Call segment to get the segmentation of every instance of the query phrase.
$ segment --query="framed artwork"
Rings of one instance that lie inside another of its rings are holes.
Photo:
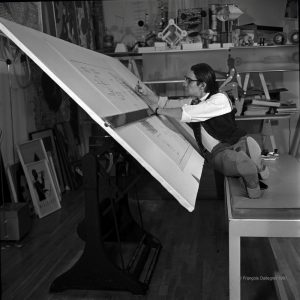
[[[78,149],[78,145],[77,145],[75,136],[71,126],[69,122],[65,122],[61,123],[57,123],[55,126],[56,132],[59,132],[62,142],[64,148],[66,152],[68,161],[71,163],[80,159],[80,155]]]
[[[32,201],[28,185],[22,166],[20,162],[18,162],[7,167],[7,173],[9,181],[11,191],[12,195],[12,201],[15,203],[23,202],[28,203],[32,203]]]
[[[4,162],[2,157],[1,148],[0,150],[0,205],[3,205],[4,203],[8,203],[12,202],[12,196],[9,188],[9,184],[6,172],[4,165]],[[0,130],[0,138],[1,136],[1,128]],[[1,139],[0,141],[1,143]],[[2,227],[2,224],[1,225]]]
[[[48,157],[50,170],[51,174],[54,184],[55,187],[60,201],[62,201],[61,192],[57,176],[55,169],[53,160],[52,156],[50,152],[48,152]]]
[[[43,32],[53,36],[56,36],[56,27],[54,11],[54,3],[51,1],[42,1],[41,4],[42,21],[43,27]]]
[[[55,135],[57,139],[57,145],[58,153],[60,153],[61,163],[62,168],[64,177],[66,179],[67,185],[70,189],[75,189],[81,184],[78,182],[78,178],[75,171],[75,164],[80,160],[80,156],[74,135],[71,126],[67,121],[63,123],[57,123],[54,128]]]
[[[46,152],[50,154],[52,158],[54,167],[54,170],[57,176],[57,178],[61,192],[65,191],[64,190],[64,184],[61,167],[59,160],[58,153],[55,141],[54,133],[52,129],[47,129],[39,131],[33,132],[29,134],[30,138],[33,140],[41,138],[43,142]]]
[[[48,160],[42,158],[42,160],[30,163],[25,165],[24,171],[28,184],[35,210],[39,217],[41,218],[61,208],[59,199],[51,173]]]
[[[288,0],[286,1],[285,18],[292,18],[297,19],[298,17],[298,0]]]
[[[20,144],[17,148],[18,153],[22,166],[27,164],[30,163],[45,159],[48,159],[47,155],[42,139],[37,139],[30,141]]]

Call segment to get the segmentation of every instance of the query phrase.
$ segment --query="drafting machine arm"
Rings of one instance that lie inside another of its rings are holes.
[[[227,78],[219,88],[219,91],[222,92],[226,92],[230,91],[233,96],[235,101],[237,101],[239,100],[238,93],[238,84],[236,81],[232,81],[234,77],[236,72],[234,68],[233,68],[229,71],[229,75]]]
[[[219,88],[219,91],[228,93],[232,96],[234,100],[234,104],[237,110],[236,116],[241,114],[244,102],[244,98],[243,96],[239,97],[239,89],[241,92],[242,88],[241,79],[234,66],[234,64],[228,64],[230,68],[228,76],[226,79]]]
[[[222,84],[219,88],[219,91],[222,92],[231,92],[231,93],[233,96],[235,101],[237,101],[239,100],[238,93],[238,83],[235,81],[233,81],[236,72],[234,68],[232,68],[231,70],[230,68],[229,74],[227,78]]]

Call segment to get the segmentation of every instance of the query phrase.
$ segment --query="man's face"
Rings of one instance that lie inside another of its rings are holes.
[[[198,97],[202,97],[202,92],[201,92],[199,87],[197,84],[197,80],[195,75],[193,71],[190,70],[186,75],[185,78],[184,86],[188,95],[191,96]]]

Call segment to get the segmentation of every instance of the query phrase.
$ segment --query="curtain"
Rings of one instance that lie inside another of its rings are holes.
[[[7,38],[0,36],[0,128],[2,132],[1,145],[1,150],[5,167],[9,164],[14,163],[18,160],[15,149],[15,146],[28,139],[28,132],[35,129],[33,119],[33,101],[32,86],[28,85],[29,81],[28,66],[27,61],[21,63],[21,55]],[[40,2],[5,2],[0,4],[0,16],[9,20],[38,30],[42,30],[41,13],[41,6]],[[6,63],[8,58],[11,64]]]
[[[26,63],[20,61],[19,59],[15,60],[10,52],[5,55],[0,55],[0,128],[3,133],[1,145],[1,150],[5,166],[9,164],[17,162],[18,158],[16,152],[16,145],[28,140],[28,132],[35,130],[32,96],[33,95],[32,86],[27,85],[29,82],[29,77],[27,67],[25,67]],[[11,64],[7,64],[7,59],[11,60]]]

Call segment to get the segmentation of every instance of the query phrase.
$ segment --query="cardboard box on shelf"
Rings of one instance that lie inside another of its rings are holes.
[[[258,25],[254,23],[252,23],[248,24],[242,25],[238,27],[240,30],[240,37],[248,35],[253,38],[253,42],[256,43],[261,46],[274,45],[274,43],[273,39],[276,33],[284,31],[282,27],[278,27],[268,26]],[[239,45],[242,46],[244,45]]]

